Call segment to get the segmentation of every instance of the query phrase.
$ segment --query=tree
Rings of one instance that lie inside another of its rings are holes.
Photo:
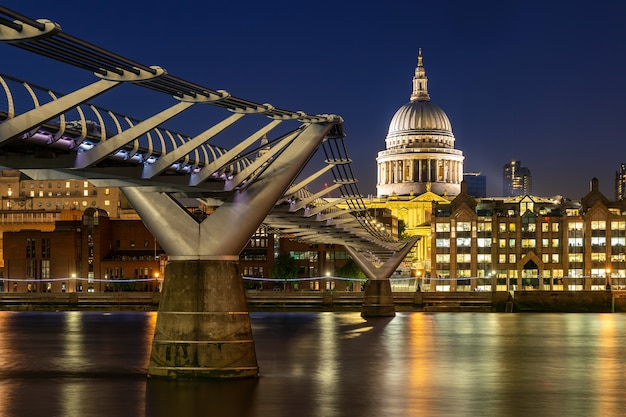
[[[406,227],[406,225],[404,221],[402,220],[398,220],[398,239],[400,239],[401,240],[410,237],[405,233]]]
[[[273,265],[269,272],[271,278],[298,278],[299,267],[297,261],[288,254],[279,254],[275,260]]]
[[[340,277],[352,278],[365,279],[366,277],[364,273],[360,269],[351,257],[337,272],[337,275]]]

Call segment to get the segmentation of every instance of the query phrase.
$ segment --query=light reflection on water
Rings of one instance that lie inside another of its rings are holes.
[[[252,313],[252,321],[261,378],[237,381],[165,381],[145,378],[156,313],[18,313],[0,312],[0,416],[168,416],[271,417],[416,416],[626,416],[626,380],[624,362],[626,355],[626,314],[399,313],[395,318],[363,320],[358,313]]]

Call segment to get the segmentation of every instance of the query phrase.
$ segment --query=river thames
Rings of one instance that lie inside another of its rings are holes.
[[[0,415],[4,417],[31,416],[164,416],[268,417],[415,416],[626,416],[626,314],[424,313],[398,313],[396,318],[365,320],[357,313],[250,313],[261,375],[258,379],[227,381],[168,381],[145,378],[156,313],[46,312],[0,312]]]

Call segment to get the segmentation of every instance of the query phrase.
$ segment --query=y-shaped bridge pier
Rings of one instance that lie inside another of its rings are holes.
[[[376,227],[357,190],[343,142],[342,118],[334,115],[310,115],[303,112],[278,109],[271,105],[256,103],[174,77],[160,67],[143,65],[61,32],[59,25],[47,20],[34,20],[0,6],[0,41],[91,71],[101,79],[65,96],[0,74],[0,92],[5,92],[0,111],[0,165],[17,169],[35,179],[86,179],[98,186],[118,186],[169,256],[148,373],[156,377],[253,377],[259,373],[238,256],[258,227],[264,225],[280,235],[312,243],[332,243],[344,245],[368,278],[362,313],[364,317],[395,315],[388,279],[416,240],[398,241]],[[174,104],[144,120],[135,120],[88,104],[94,98],[126,82],[174,97]],[[165,129],[162,124],[197,104],[225,113],[221,120],[192,138]],[[256,126],[242,138],[231,138],[231,149],[209,144],[215,136],[224,137],[229,126],[247,121]],[[215,210],[205,219],[197,219],[182,205],[185,198],[201,199]],[[316,194],[306,187],[324,174],[333,174],[332,186]],[[324,153],[324,166],[306,177],[303,170],[320,148]],[[31,108],[20,112],[14,102],[17,88],[33,101]],[[343,195],[337,200],[324,197],[336,189]]]

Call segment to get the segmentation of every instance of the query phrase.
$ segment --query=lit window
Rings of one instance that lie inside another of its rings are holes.
[[[450,240],[448,239],[436,239],[436,247],[440,247],[449,248],[450,246]]]
[[[491,254],[478,254],[477,257],[477,262],[480,263],[491,263]]]
[[[480,232],[490,232],[492,229],[491,225],[492,226],[490,222],[479,222],[477,225],[477,230]]]
[[[470,231],[471,229],[471,223],[469,222],[458,222],[456,226],[456,230],[459,231]]]
[[[560,255],[556,253],[552,253],[551,256],[552,263],[559,263],[560,259]]]
[[[471,245],[471,239],[469,238],[457,238],[456,243],[457,241],[457,247],[470,247]]]
[[[477,246],[482,248],[491,246],[491,238],[478,238],[477,241]]]
[[[89,196],[89,192],[86,188],[83,192],[84,197],[85,196]]]
[[[568,244],[571,248],[571,246],[581,247],[583,244],[583,238],[568,238]]]
[[[450,255],[448,254],[437,254],[436,257],[436,262],[439,263],[445,263],[449,264],[450,262]]]
[[[568,230],[571,231],[582,231],[583,227],[583,223],[581,222],[569,222],[568,225]]]
[[[559,223],[552,223],[552,231],[554,232],[558,232],[559,230]]]
[[[570,263],[575,262],[583,262],[583,254],[581,253],[572,253],[568,254],[568,260]]]
[[[515,263],[516,261],[516,255],[514,254],[509,254],[509,263]]]
[[[611,246],[626,246],[626,237],[612,237],[611,240]]]
[[[83,187],[86,188],[88,187],[89,183],[88,181],[84,181],[83,183]]]
[[[626,221],[612,221],[611,224],[611,230],[626,230]]]
[[[456,255],[457,259],[457,263],[470,263],[471,261],[471,254],[458,254]]]
[[[499,254],[498,261],[498,263],[502,263],[500,264],[506,263],[506,255],[504,254]]]
[[[436,226],[436,232],[449,232],[450,230],[450,224],[448,223],[437,223]]]
[[[556,238],[552,239],[552,247],[554,247],[555,248],[560,246],[560,239]]]
[[[604,221],[592,221],[591,224],[591,229],[594,230],[606,230],[606,222]]]
[[[604,237],[593,237],[592,235],[591,240],[591,245],[594,246],[606,246],[606,238]]]

